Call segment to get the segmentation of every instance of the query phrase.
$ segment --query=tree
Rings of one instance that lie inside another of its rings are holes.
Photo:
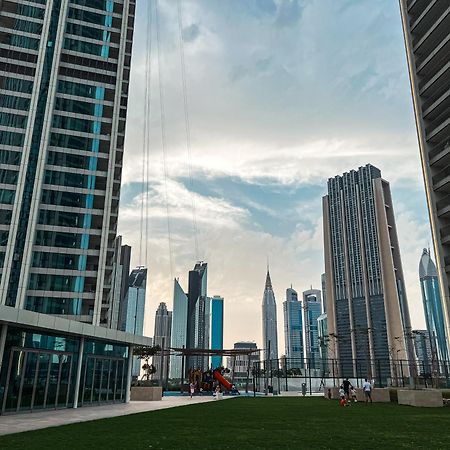
[[[156,372],[156,367],[152,364],[149,363],[150,358],[157,354],[157,353],[161,351],[161,347],[158,345],[154,346],[139,346],[135,347],[133,353],[137,358],[145,361],[142,367],[145,372],[142,377],[142,379],[150,380],[150,376]]]

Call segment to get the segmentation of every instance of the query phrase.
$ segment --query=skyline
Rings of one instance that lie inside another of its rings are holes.
[[[260,308],[267,254],[271,261],[271,274],[280,318],[285,289],[291,285],[299,292],[312,286],[319,289],[323,263],[321,202],[328,178],[368,163],[378,166],[391,184],[413,328],[424,328],[417,264],[422,248],[431,243],[398,4],[385,1],[336,4],[330,1],[312,1],[305,2],[250,2],[183,1],[184,43],[192,142],[192,174],[201,258],[209,263],[209,293],[225,297],[224,347],[230,348],[237,340],[254,340],[261,348]],[[174,256],[174,274],[169,272],[164,182],[162,177],[158,114],[152,120],[151,174],[149,197],[150,228],[146,333],[152,335],[154,309],[163,300],[171,307],[173,277],[179,277],[182,288],[187,289],[186,272],[196,260],[192,235],[191,196],[184,136],[176,9],[170,2],[160,2],[161,42],[164,55],[162,69],[166,106],[169,211],[171,216]],[[138,265],[138,230],[136,224],[141,186],[136,181],[136,165],[142,146],[142,82],[144,78],[144,39],[135,39],[124,164],[119,232],[133,248],[132,265]],[[144,36],[145,4],[138,2],[135,36]],[[157,77],[152,86],[155,102],[154,111],[158,110]],[[284,349],[284,337],[279,332],[279,350]],[[349,27],[358,17],[358,27]],[[344,37],[340,32],[341,28],[349,30]],[[352,42],[362,43],[354,49]]]

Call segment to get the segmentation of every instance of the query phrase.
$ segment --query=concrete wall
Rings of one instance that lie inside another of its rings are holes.
[[[419,407],[442,407],[443,405],[442,393],[440,390],[430,389],[423,390],[397,390],[398,398],[398,404],[414,406]]]
[[[162,400],[162,387],[131,387],[131,396],[130,401],[158,401]]]

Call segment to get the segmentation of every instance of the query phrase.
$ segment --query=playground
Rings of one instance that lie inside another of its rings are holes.
[[[342,409],[338,401],[315,397],[242,397],[205,403],[76,424],[0,437],[1,450],[30,448],[37,449],[112,449],[199,449],[297,449],[301,448],[328,449],[358,449],[389,448],[412,449],[430,448],[437,449],[450,447],[450,431],[448,424],[450,417],[450,408],[414,408],[391,403],[366,406],[362,403]]]

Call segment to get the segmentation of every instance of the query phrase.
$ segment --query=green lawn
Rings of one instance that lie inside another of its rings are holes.
[[[416,408],[391,404],[375,404],[367,406],[361,403],[351,407],[341,408],[337,401],[329,401],[322,398],[276,398],[241,398],[195,405],[59,427],[0,437],[0,449],[44,449],[49,450],[65,449],[175,449],[179,450],[190,449],[309,449],[330,448],[349,449],[360,448],[364,449],[381,448],[386,450],[402,448],[450,449],[450,408]]]

